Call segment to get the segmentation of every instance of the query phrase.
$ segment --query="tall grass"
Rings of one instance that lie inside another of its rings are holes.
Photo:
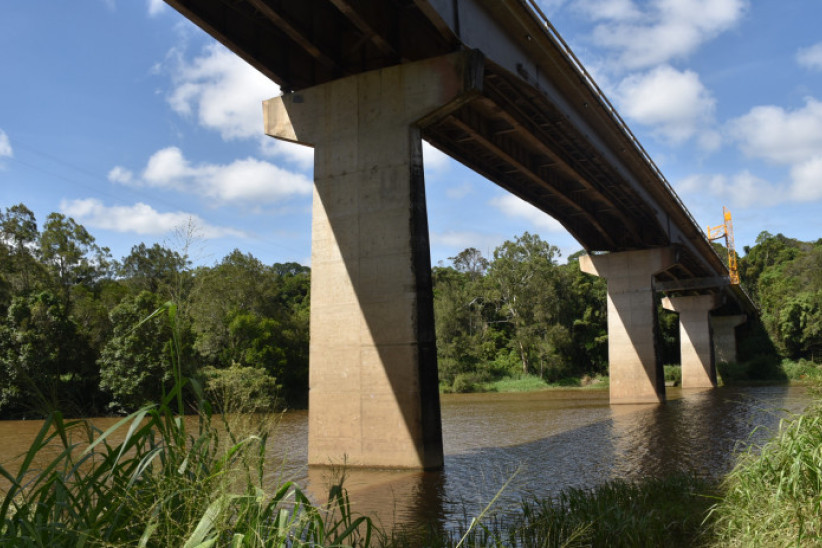
[[[352,517],[347,496],[341,485],[332,486],[327,505],[317,508],[297,486],[287,481],[269,493],[263,483],[267,432],[238,437],[227,423],[219,429],[198,385],[191,385],[198,398],[196,427],[187,427],[184,418],[183,386],[188,382],[180,376],[179,356],[175,356],[175,385],[159,404],[145,407],[102,431],[83,420],[65,421],[59,412],[50,413],[15,473],[0,466],[0,474],[10,486],[0,502],[0,537],[4,546],[98,546],[271,547],[282,546],[371,545],[372,526],[369,519]],[[168,305],[154,314],[167,312],[174,320],[174,306]]]
[[[822,404],[818,403],[804,414],[782,423],[778,435],[760,448],[752,448],[742,455],[735,468],[724,480],[724,497],[711,512],[717,546],[822,546]]]

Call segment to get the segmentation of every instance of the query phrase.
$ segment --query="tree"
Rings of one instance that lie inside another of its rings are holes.
[[[83,226],[59,213],[50,213],[39,238],[39,252],[41,261],[50,269],[58,287],[66,307],[70,306],[70,290],[74,284],[92,284],[108,273],[110,265],[110,254],[108,249],[97,246],[94,239]]]
[[[156,243],[149,248],[143,243],[132,247],[130,254],[124,258],[118,267],[118,272],[136,292],[147,291],[157,294],[169,299],[173,296],[173,290],[181,272],[189,266],[189,262],[179,254]]]
[[[111,311],[112,335],[102,350],[98,363],[100,370],[100,388],[112,396],[111,408],[118,411],[134,410],[147,403],[154,402],[173,382],[172,359],[172,329],[167,314],[151,315],[162,305],[162,299],[149,292],[144,291],[135,296],[127,297]]]
[[[4,213],[0,211],[0,241],[5,247],[5,255],[3,263],[7,281],[16,293],[28,293],[32,288],[42,269],[33,254],[33,249],[38,237],[37,223],[34,214],[22,203],[6,209]]]
[[[568,280],[557,267],[555,258],[559,256],[559,250],[536,236],[526,232],[512,242],[508,240],[494,250],[494,258],[489,270],[489,277],[495,292],[495,296],[501,316],[512,326],[510,344],[520,355],[522,373],[527,374],[538,364],[541,376],[547,369],[552,377],[561,375],[563,366],[561,358],[563,347],[569,344],[570,338],[567,328],[560,323],[562,298],[567,292]]]
[[[0,413],[6,414],[12,411],[28,411],[42,415],[56,408],[71,412],[90,406],[93,401],[96,373],[88,344],[78,331],[77,325],[69,317],[60,299],[49,290],[34,294],[18,296],[13,299],[4,322],[0,328]]]

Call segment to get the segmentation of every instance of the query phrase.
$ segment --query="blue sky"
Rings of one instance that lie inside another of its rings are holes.
[[[310,260],[311,149],[275,141],[262,135],[261,101],[279,94],[279,88],[212,40],[202,31],[158,0],[81,0],[75,1],[7,0],[0,14],[0,208],[24,202],[42,223],[53,210],[75,218],[119,259],[139,242],[163,244],[180,251],[187,227],[194,227],[190,255],[199,264],[213,264],[236,247],[268,263]],[[797,0],[542,0],[543,8],[654,159],[701,226],[721,224],[723,204],[733,212],[737,248],[753,244],[761,230],[813,241],[822,235],[822,3]],[[426,146],[426,179],[433,265],[471,246],[489,255],[497,245],[527,230],[558,246],[565,256],[581,248],[556,222],[434,150]]]

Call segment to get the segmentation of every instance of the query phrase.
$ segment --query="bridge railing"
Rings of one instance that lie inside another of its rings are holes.
[[[536,0],[526,0],[527,2],[542,21],[551,38],[560,46],[560,50],[569,62],[578,72],[582,80],[586,84],[605,110],[610,114],[617,125],[623,133],[633,144],[644,160],[658,178],[673,197],[701,235],[712,251],[714,251],[707,237],[666,178],[613,105],[554,26],[539,6]]]

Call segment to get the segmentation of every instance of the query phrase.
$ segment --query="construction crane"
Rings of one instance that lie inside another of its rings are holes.
[[[737,259],[734,242],[731,212],[723,205],[723,224],[715,227],[707,227],[707,234],[708,240],[712,241],[724,238],[726,247],[728,252],[728,265],[730,284],[739,284],[740,280],[738,272]]]

